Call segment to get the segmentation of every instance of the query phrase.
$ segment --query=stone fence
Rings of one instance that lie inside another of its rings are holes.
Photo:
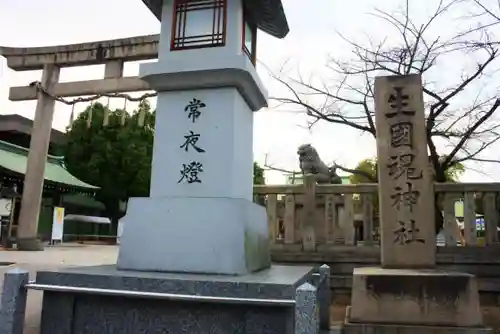
[[[377,184],[340,185],[317,185],[311,177],[306,176],[303,185],[285,185],[255,186],[256,200],[266,206],[269,224],[269,232],[272,239],[272,258],[275,263],[296,265],[305,264],[327,264],[331,269],[332,300],[337,305],[348,305],[351,289],[353,268],[372,266],[380,266],[380,249],[377,192]],[[445,183],[435,185],[435,190],[444,219],[444,229],[436,239],[437,253],[437,269],[471,273],[477,276],[479,288],[483,305],[497,305],[500,301],[500,243],[498,243],[498,220],[497,197],[500,192],[500,183]],[[463,228],[459,230],[455,214],[455,205],[458,201],[463,203]],[[476,225],[476,204],[481,204],[484,215],[484,230]],[[345,315],[345,310],[341,309],[340,316]]]
[[[378,189],[376,184],[339,185],[319,185],[315,183],[313,176],[305,176],[303,185],[286,185],[254,186],[254,192],[265,203],[268,215],[269,231],[274,248],[308,252],[327,251],[342,245],[355,246],[375,246],[379,245]],[[444,218],[443,231],[439,234],[443,236],[442,245],[447,247],[489,245],[498,243],[498,223],[499,213],[496,207],[497,197],[500,192],[500,183],[435,183],[435,191],[438,195],[438,202]],[[481,198],[484,215],[484,225],[476,227],[476,198]],[[463,224],[458,222],[455,212],[456,202],[463,202]],[[441,241],[437,238],[438,246]]]

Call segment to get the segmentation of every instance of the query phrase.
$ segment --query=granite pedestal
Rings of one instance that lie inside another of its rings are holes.
[[[295,301],[297,288],[310,279],[312,275],[312,267],[299,267],[277,266],[256,273],[240,276],[227,276],[160,273],[116,270],[116,266],[105,266],[68,268],[57,271],[42,271],[37,273],[37,285],[44,290],[42,318],[41,323],[41,334],[108,333],[132,334],[145,333],[214,333],[223,334],[252,333],[294,333],[296,315]]]
[[[208,197],[153,197],[149,198],[130,198],[126,215],[123,219],[124,227],[117,264],[119,270],[128,270],[194,273],[206,274],[241,275],[267,268],[271,265],[269,236],[267,218],[265,208],[245,199]]]
[[[392,269],[372,268],[355,268],[353,274],[352,303],[345,320],[347,333],[484,333],[486,329],[483,325],[476,280],[474,276],[466,273],[431,270]]]
[[[362,324],[350,322],[350,315],[351,307],[348,307],[346,311],[346,318],[343,327],[343,334],[492,334],[493,332],[492,328],[476,327],[460,327],[438,326],[405,325],[388,324],[366,323]]]

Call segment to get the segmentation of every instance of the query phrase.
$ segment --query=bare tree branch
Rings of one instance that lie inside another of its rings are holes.
[[[403,0],[403,10],[393,13],[378,9],[372,14],[396,34],[389,37],[362,43],[340,34],[341,39],[352,49],[352,58],[347,59],[331,58],[326,67],[333,74],[332,78],[322,80],[320,85],[312,81],[306,82],[302,76],[290,77],[273,76],[288,90],[288,96],[276,97],[276,101],[299,108],[311,118],[310,126],[322,121],[338,124],[376,136],[374,117],[374,77],[383,73],[393,75],[422,74],[426,80],[423,84],[423,89],[426,109],[426,127],[430,160],[436,172],[436,181],[445,182],[445,170],[458,163],[471,161],[486,162],[497,162],[487,157],[488,150],[499,142],[500,119],[495,114],[500,105],[497,93],[500,89],[493,77],[500,69],[499,43],[492,41],[491,20],[499,21],[500,9],[488,8],[482,0],[435,0],[436,8],[426,20],[417,23],[412,16],[409,0]],[[445,23],[454,24],[458,18],[462,22],[449,38],[435,35]],[[455,16],[471,8],[483,10],[480,14],[467,17]],[[356,170],[338,166],[341,170],[353,174]],[[446,67],[448,61],[453,60],[454,67]],[[492,19],[485,23],[481,21],[486,17]],[[444,65],[447,70],[446,74],[440,67]]]
[[[283,168],[276,167],[268,163],[268,156],[266,153],[265,158],[265,160],[263,165],[263,169],[266,170],[278,171],[281,172],[294,175],[298,175],[302,173],[299,171],[288,170]]]
[[[476,3],[475,4],[482,8],[485,12],[497,21],[497,23],[500,23],[500,14],[495,14],[493,11],[493,9],[489,9],[478,0],[472,0]],[[498,4],[499,9],[500,11],[500,1]]]
[[[345,167],[342,166],[336,163],[335,162],[334,166],[339,169],[347,173],[358,175],[359,175],[366,178],[369,182],[376,183],[378,182],[377,178],[375,178],[370,174],[362,170],[356,169],[352,169]]]
[[[470,138],[473,133],[485,122],[487,121],[500,106],[500,99],[497,99],[493,106],[491,106],[490,110],[483,115],[464,135],[460,140],[453,150],[447,156],[442,165],[447,166],[461,149]]]

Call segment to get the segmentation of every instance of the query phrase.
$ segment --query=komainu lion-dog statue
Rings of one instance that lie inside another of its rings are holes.
[[[317,151],[311,144],[304,144],[299,147],[297,153],[299,157],[299,162],[300,168],[303,174],[311,174],[315,175],[316,181],[319,184],[341,184],[342,182],[341,178],[337,175],[336,170],[336,166],[329,167],[321,160]]]

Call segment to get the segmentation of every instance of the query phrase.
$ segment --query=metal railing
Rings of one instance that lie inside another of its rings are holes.
[[[121,296],[131,298],[137,298],[160,299],[176,301],[199,302],[233,304],[255,305],[268,306],[294,306],[296,302],[292,299],[267,299],[251,298],[223,297],[196,295],[177,294],[139,291],[93,288],[87,287],[63,286],[57,285],[41,284],[31,281],[25,286],[27,289],[60,292],[65,292],[85,294],[94,294],[110,296]]]

